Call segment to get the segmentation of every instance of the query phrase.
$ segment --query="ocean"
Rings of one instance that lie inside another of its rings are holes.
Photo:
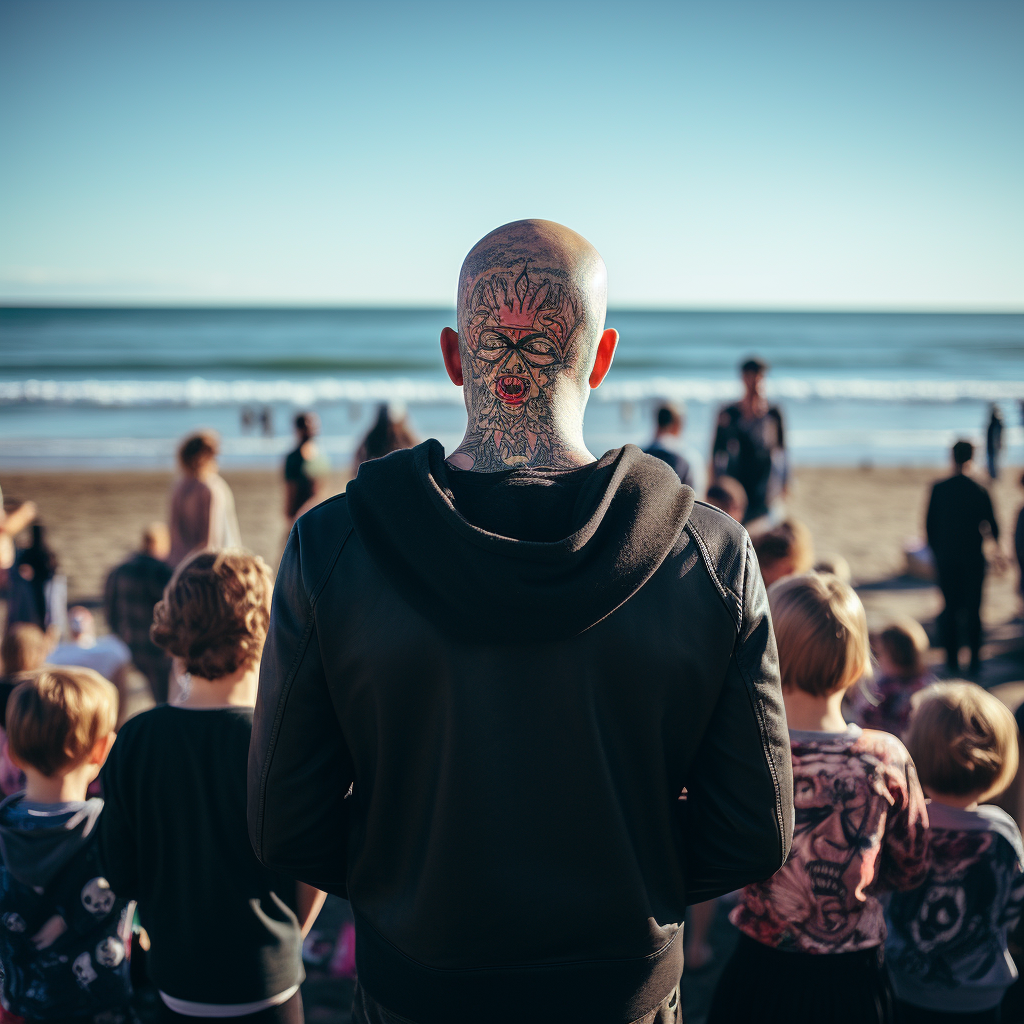
[[[0,469],[171,468],[178,438],[196,427],[214,427],[223,437],[222,464],[229,467],[273,467],[291,446],[290,418],[300,409],[315,408],[323,424],[322,446],[337,466],[346,465],[381,401],[404,406],[419,437],[436,436],[449,451],[457,445],[466,422],[460,389],[449,384],[437,348],[440,329],[455,322],[448,309],[0,308]],[[1000,403],[1007,428],[1008,463],[1024,463],[1024,315],[612,310],[606,322],[622,335],[612,371],[591,397],[585,424],[585,440],[596,455],[627,442],[648,442],[653,404],[663,397],[686,403],[686,446],[708,452],[717,408],[740,394],[737,365],[752,353],[769,361],[768,394],[783,407],[792,461],[816,465],[943,464],[953,441],[963,436],[983,445],[990,402]],[[257,424],[266,410],[271,431],[265,437]],[[243,411],[255,414],[256,427],[243,425]]]

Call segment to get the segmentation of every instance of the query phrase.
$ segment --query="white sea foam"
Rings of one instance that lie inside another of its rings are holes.
[[[187,380],[43,380],[0,381],[0,404],[74,404],[113,407],[152,406],[156,405],[193,407],[285,403],[299,406],[343,402],[402,402],[408,405],[437,404],[462,404],[462,391],[446,382],[403,377],[366,379],[328,377],[306,380],[216,380],[194,377]],[[1001,401],[1024,400],[1024,380],[823,378],[778,377],[769,379],[768,392],[772,397],[789,401],[834,400],[947,403],[960,400]],[[608,402],[643,401],[662,397],[686,401],[714,403],[737,397],[738,385],[734,378],[711,379],[661,376],[634,380],[609,380],[594,394],[594,399]]]

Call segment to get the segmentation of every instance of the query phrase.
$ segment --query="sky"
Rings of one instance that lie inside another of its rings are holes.
[[[315,0],[0,0],[0,302],[452,305],[460,260],[477,239],[500,223],[531,216],[564,222],[596,244],[609,267],[610,302],[619,307],[1023,310],[1024,290],[1024,4],[1016,0],[886,0],[659,2],[319,2]]]

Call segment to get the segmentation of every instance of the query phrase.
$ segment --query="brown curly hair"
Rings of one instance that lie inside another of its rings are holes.
[[[259,557],[237,549],[200,552],[179,566],[165,590],[163,599],[156,605],[150,634],[153,641],[170,654],[181,659],[187,672],[202,679],[217,680],[254,664],[260,658],[268,629],[273,583],[268,565]]]

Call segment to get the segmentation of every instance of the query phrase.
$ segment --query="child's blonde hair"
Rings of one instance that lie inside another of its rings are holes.
[[[6,725],[10,752],[18,762],[33,767],[48,778],[65,773],[84,761],[98,740],[114,730],[118,712],[118,693],[116,687],[94,670],[81,667],[48,667],[38,671],[17,686],[11,694],[6,711]]]
[[[778,646],[783,688],[796,688],[816,696],[825,696],[848,688],[870,672],[871,660],[866,617],[862,603],[849,585],[833,575],[809,573],[785,578],[772,585],[768,592],[774,630]]]
[[[922,784],[937,793],[962,796],[979,792],[979,800],[990,799],[1005,790],[1016,774],[1019,754],[1016,721],[1008,708],[978,685],[962,681],[945,681],[928,686],[913,697],[913,710],[906,741]]]

